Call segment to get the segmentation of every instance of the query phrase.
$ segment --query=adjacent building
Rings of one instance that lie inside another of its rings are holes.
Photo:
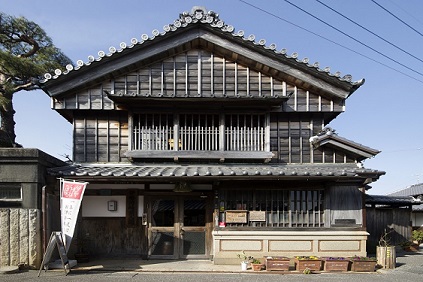
[[[414,199],[418,201],[422,201],[423,199],[423,184],[419,182],[419,184],[412,185],[406,188],[390,194],[388,195],[394,197],[403,196],[410,196]],[[413,205],[412,207],[411,220],[413,229],[416,229],[423,228],[423,204],[419,204],[421,205]]]

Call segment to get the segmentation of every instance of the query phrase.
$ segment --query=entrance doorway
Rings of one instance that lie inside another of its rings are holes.
[[[183,195],[179,196],[172,196],[152,197],[149,202],[148,209],[148,234],[149,258],[156,259],[177,259],[200,258],[208,258],[211,232],[211,213],[209,207],[209,198],[192,195]]]

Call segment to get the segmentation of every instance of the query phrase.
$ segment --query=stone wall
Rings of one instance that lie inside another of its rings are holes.
[[[4,208],[0,210],[0,266],[14,266],[23,265],[26,267],[38,269],[41,264],[43,254],[41,248],[42,244],[41,237],[42,239],[41,224],[41,211],[37,209],[24,209]]]

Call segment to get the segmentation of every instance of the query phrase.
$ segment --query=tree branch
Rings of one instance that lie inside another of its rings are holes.
[[[38,86],[33,84],[33,82],[28,82],[28,83],[20,85],[17,86],[13,88],[13,93],[15,93],[21,90],[33,90],[38,89]]]
[[[32,38],[24,34],[23,34],[18,38],[21,38],[23,42],[25,42],[32,46],[32,49],[26,53],[19,56],[24,57],[26,57],[27,58],[33,56],[39,49],[39,44]]]

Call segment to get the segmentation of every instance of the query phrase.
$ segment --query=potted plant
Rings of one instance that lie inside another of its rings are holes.
[[[418,245],[420,245],[423,241],[423,230],[413,230],[412,233],[412,237],[411,237],[414,242]]]
[[[410,241],[406,240],[408,241],[404,241],[399,244],[402,249],[408,252],[417,252],[419,249],[419,245],[414,242]]]
[[[263,266],[262,262],[258,259],[251,257],[251,266],[254,272],[255,271],[259,271],[261,270]]]
[[[347,258],[343,257],[325,257],[321,259],[324,261],[324,271],[333,272],[338,272],[336,271],[344,272],[348,271],[348,269],[350,262]]]
[[[290,266],[290,258],[281,256],[268,256],[264,258],[265,262],[265,266],[266,270],[270,271],[274,270],[283,271],[288,271]]]
[[[322,262],[322,261],[319,257],[313,256],[296,256],[294,259],[297,272],[298,271],[303,271],[307,268],[311,270],[312,271],[317,271],[321,270]]]
[[[351,269],[352,271],[359,272],[374,272],[377,262],[376,258],[372,257],[359,256],[355,256],[350,258],[351,263],[352,261]]]
[[[252,258],[251,256],[247,256],[245,252],[245,251],[240,252],[242,253],[237,254],[237,257],[241,259],[241,269],[242,271],[246,271],[248,267],[249,262]]]
[[[391,269],[395,268],[396,264],[396,253],[395,246],[391,245],[389,235],[392,231],[393,230],[387,231],[386,229],[380,238],[376,250],[376,252],[377,264],[386,269]]]

